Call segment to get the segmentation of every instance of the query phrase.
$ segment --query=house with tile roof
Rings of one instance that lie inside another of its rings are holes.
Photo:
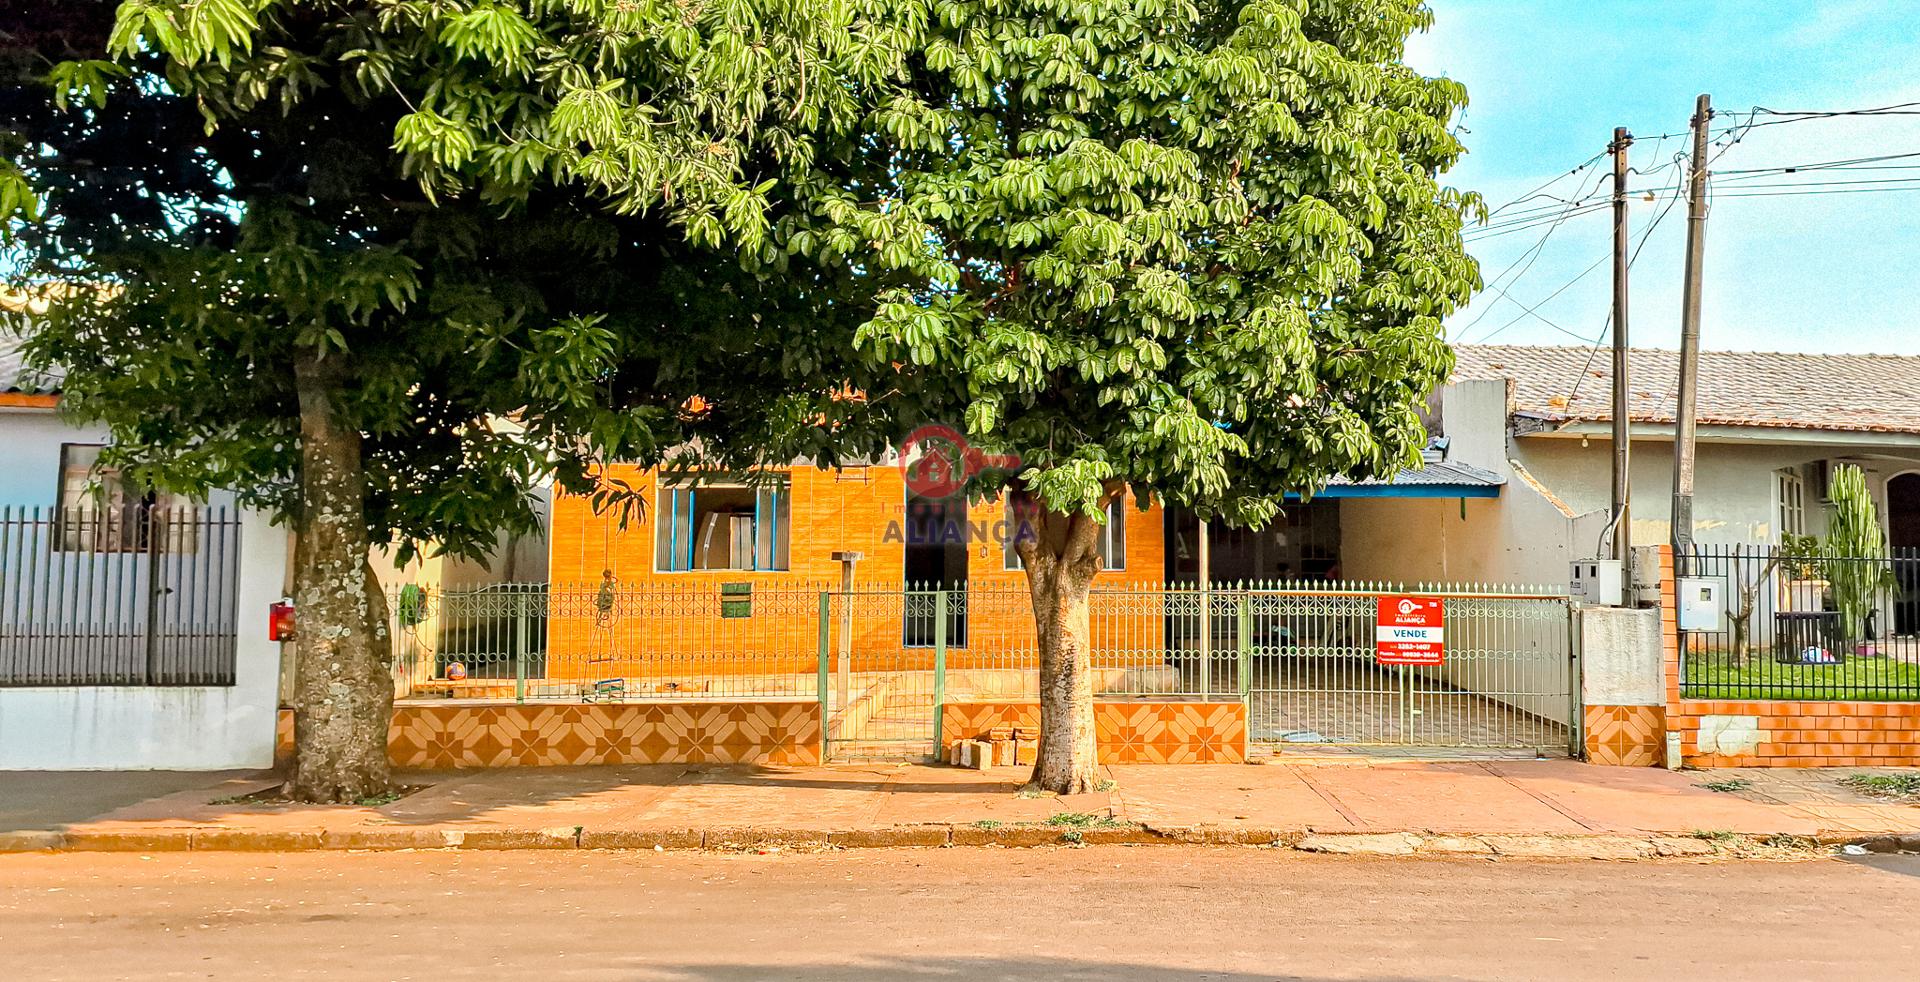
[[[1776,545],[1784,535],[1822,533],[1825,478],[1835,463],[1860,466],[1893,546],[1920,546],[1920,363],[1920,356],[1824,355],[1709,351],[1701,354],[1697,422],[1698,448],[1693,538],[1698,542],[1729,545]],[[1577,513],[1606,508],[1610,499],[1612,366],[1609,356],[1583,347],[1463,346],[1458,349],[1454,382],[1489,381],[1505,386],[1507,444],[1510,455]],[[1633,429],[1631,464],[1631,533],[1636,544],[1661,544],[1670,540],[1670,503],[1678,356],[1671,350],[1636,349],[1631,353],[1628,401]]]
[[[1891,547],[1920,550],[1920,357],[1866,354],[1829,355],[1707,351],[1700,358],[1693,541],[1709,547],[1777,547],[1786,536],[1824,534],[1828,477],[1837,464],[1860,467]],[[1498,393],[1503,457],[1576,517],[1605,513],[1611,498],[1612,365],[1608,353],[1586,347],[1458,346],[1455,373],[1443,396],[1480,386]],[[1674,350],[1638,349],[1631,351],[1628,399],[1632,428],[1629,532],[1637,546],[1669,543],[1678,358]],[[1920,632],[1920,584],[1901,584],[1884,625],[1901,634]],[[1440,428],[1486,424],[1487,406],[1448,405],[1443,397],[1437,413]],[[1598,539],[1578,543],[1578,557],[1595,554]]]

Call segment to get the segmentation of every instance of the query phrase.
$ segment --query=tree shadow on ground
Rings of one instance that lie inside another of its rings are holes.
[[[1028,779],[1031,765],[1005,766],[985,774],[940,766],[881,762],[855,765],[629,764],[395,771],[395,783],[411,790],[396,801],[338,805],[298,804],[275,799],[272,792],[282,776],[269,771],[178,774],[155,781],[114,771],[63,775],[55,781],[0,776],[0,797],[16,799],[0,811],[7,829],[62,829],[103,821],[161,826],[243,823],[250,818],[286,828],[365,823],[393,826],[458,824],[573,825],[619,814],[626,825],[660,801],[693,802],[708,788],[741,823],[846,825],[845,816],[898,795],[912,796],[933,815],[941,813],[940,796],[952,796],[956,822],[996,816],[971,814],[973,804],[1015,798]],[[708,824],[723,817],[719,812],[702,821],[685,820],[680,824]]]
[[[1282,969],[1254,973],[1117,962],[1098,958],[1076,959],[1043,957],[967,957],[934,955],[923,959],[865,958],[850,964],[811,965],[784,963],[678,964],[650,964],[635,980],[683,982],[758,982],[775,978],[787,982],[841,982],[845,980],[953,980],[957,982],[1159,982],[1190,979],[1211,982],[1334,982],[1329,976],[1293,974]],[[1341,976],[1345,979],[1364,977],[1375,982],[1422,982],[1422,977],[1402,975]]]

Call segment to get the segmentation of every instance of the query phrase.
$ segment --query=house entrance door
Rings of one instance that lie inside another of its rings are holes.
[[[966,647],[966,593],[969,575],[967,509],[964,495],[928,499],[909,491],[906,500],[906,525],[903,544],[906,587],[909,592],[947,591],[950,595],[946,641],[951,647]],[[931,647],[935,642],[932,611],[923,604],[909,604],[904,608],[902,644],[911,647]]]
[[[1889,543],[1894,558],[1911,558],[1915,561],[1893,563],[1896,581],[1893,603],[1893,634],[1902,636],[1920,634],[1920,472],[1897,475],[1888,484]]]

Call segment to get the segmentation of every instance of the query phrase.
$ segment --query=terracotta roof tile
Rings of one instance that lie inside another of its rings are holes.
[[[1700,355],[1698,424],[1870,432],[1920,433],[1920,356],[1860,354],[1817,355],[1813,354],[1707,351]],[[1580,347],[1457,345],[1454,380],[1512,379],[1514,413],[1551,420],[1611,421],[1611,350]],[[1630,354],[1630,413],[1635,422],[1672,423],[1675,412],[1678,354],[1670,350],[1634,349]]]

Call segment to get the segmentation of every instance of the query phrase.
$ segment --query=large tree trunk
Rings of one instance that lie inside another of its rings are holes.
[[[1035,536],[1022,538],[1016,546],[1024,562],[1036,620],[1039,655],[1039,692],[1041,727],[1036,764],[1030,783],[1041,789],[1061,794],[1077,794],[1096,790],[1100,784],[1094,723],[1089,610],[1090,589],[1100,567],[1097,545],[1099,525],[1093,517],[1043,512],[1034,513]]]
[[[297,518],[294,580],[296,606],[295,765],[286,793],[296,801],[352,802],[384,794],[392,788],[386,743],[392,710],[391,648],[382,596],[370,565],[360,436],[357,428],[340,425],[335,398],[341,354],[325,362],[304,351],[296,356],[295,369],[301,424],[301,500]]]

